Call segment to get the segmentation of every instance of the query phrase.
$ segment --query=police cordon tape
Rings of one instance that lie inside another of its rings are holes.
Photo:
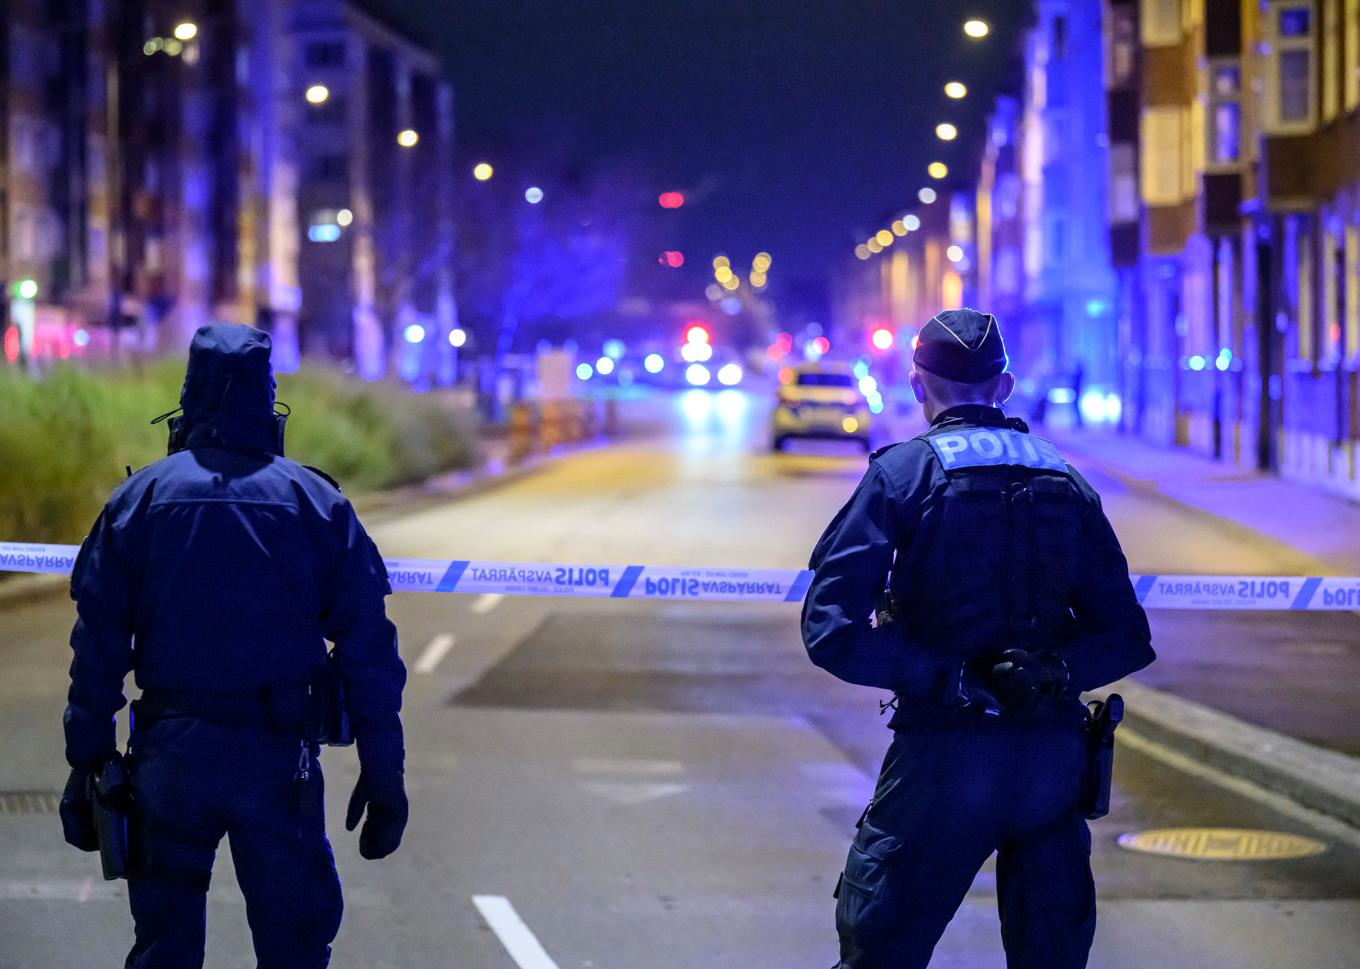
[[[695,568],[662,566],[499,562],[495,561],[390,558],[384,560],[394,591],[403,591],[587,598],[648,599],[696,601],[802,602],[813,575],[808,570]],[[1227,576],[1223,575],[1132,575],[1136,597],[1146,608],[1218,610],[1360,610],[1360,577]],[[73,567],[79,546],[0,543],[0,571],[68,574]]]

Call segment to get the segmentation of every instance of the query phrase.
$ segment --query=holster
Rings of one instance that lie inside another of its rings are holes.
[[[308,739],[319,744],[334,746],[348,746],[354,742],[351,719],[348,712],[345,680],[336,663],[334,650],[331,650],[309,687],[306,731]]]
[[[1087,819],[1092,820],[1103,817],[1109,813],[1114,757],[1114,733],[1124,714],[1124,702],[1121,695],[1112,692],[1104,701],[1093,701],[1088,704],[1085,728],[1085,737],[1088,749],[1088,763],[1083,785],[1080,806]]]
[[[128,814],[131,800],[129,780],[122,754],[115,752],[90,778],[90,795],[103,875],[106,881],[127,877],[129,864],[128,839]]]

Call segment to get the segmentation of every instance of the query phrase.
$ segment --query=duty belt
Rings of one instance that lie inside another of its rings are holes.
[[[135,719],[153,722],[166,719],[192,719],[223,726],[255,728],[282,735],[299,736],[306,730],[308,706],[308,686],[304,684],[270,684],[251,692],[228,694],[199,694],[174,690],[146,689],[132,705]]]

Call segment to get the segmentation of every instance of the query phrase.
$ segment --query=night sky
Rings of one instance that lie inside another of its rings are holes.
[[[685,251],[699,290],[713,252],[724,251],[741,260],[763,248],[774,254],[773,280],[821,281],[862,240],[913,201],[928,162],[939,158],[964,174],[979,150],[983,119],[997,86],[1015,83],[1018,40],[1029,10],[1025,0],[969,0],[963,3],[914,0],[798,0],[727,2],[708,0],[372,0],[382,12],[437,50],[455,87],[460,166],[487,159],[497,166],[497,178],[550,184],[555,173],[534,171],[541,165],[619,163],[633,166],[660,191],[678,187],[690,200],[673,221],[674,246]],[[960,28],[969,15],[988,19],[994,30],[982,43],[968,40]],[[943,119],[956,123],[962,135],[950,146],[935,140],[934,125]],[[941,90],[947,80],[962,80],[971,90],[965,102],[949,101]]]

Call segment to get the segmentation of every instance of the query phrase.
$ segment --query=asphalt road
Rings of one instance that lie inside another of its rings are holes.
[[[549,600],[402,594],[391,602],[412,676],[406,700],[412,821],[403,850],[383,863],[363,862],[339,819],[357,768],[351,750],[326,753],[331,826],[349,905],[332,966],[484,969],[796,969],[834,962],[831,888],[887,740],[873,692],[836,683],[806,663],[792,607]],[[670,433],[655,439],[577,454],[517,483],[475,498],[388,517],[371,528],[382,550],[394,556],[788,567],[798,565],[863,470],[863,455],[827,447],[779,457],[766,452],[761,402],[739,394],[675,397]],[[1235,790],[1208,772],[1169,765],[1163,751],[1124,747],[1112,815],[1092,827],[1101,910],[1093,967],[1335,968],[1360,965],[1360,837]],[[1357,663],[1353,617],[1162,616],[1155,617],[1161,662],[1145,681],[1179,688],[1241,715],[1260,702],[1313,738],[1353,751],[1360,717],[1343,716]],[[122,885],[99,882],[94,859],[64,847],[50,804],[10,800],[0,819],[0,968],[118,966],[131,939]],[[0,792],[57,792],[64,778],[60,732],[71,610],[64,601],[43,601],[0,613]],[[1288,553],[1265,544],[1221,536],[1207,523],[1124,492],[1094,475],[1137,568],[1167,572],[1284,570]],[[1182,825],[1260,828],[1312,836],[1329,845],[1324,854],[1290,861],[1212,862],[1138,855],[1115,846],[1121,833]],[[936,967],[1000,969],[993,875],[984,869],[937,953]],[[210,899],[209,967],[253,966],[240,896],[224,858]]]

